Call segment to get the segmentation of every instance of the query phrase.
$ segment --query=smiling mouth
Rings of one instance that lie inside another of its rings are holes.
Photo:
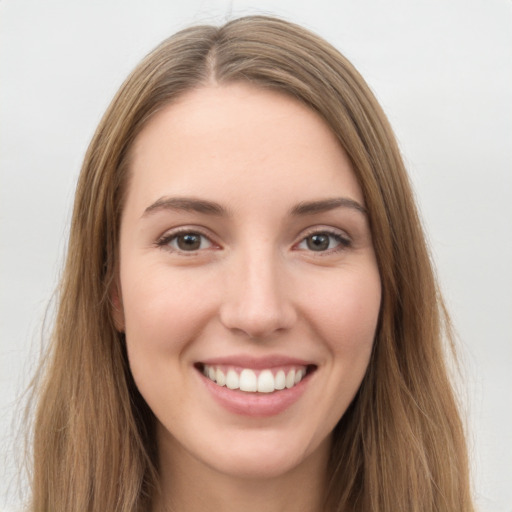
[[[293,388],[316,369],[315,365],[290,366],[281,368],[277,368],[256,370],[249,368],[241,368],[222,365],[209,365],[200,363],[195,366],[205,377],[219,386],[234,390],[238,390],[249,393],[272,393]]]

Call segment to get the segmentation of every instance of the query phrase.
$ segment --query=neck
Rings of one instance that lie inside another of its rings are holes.
[[[321,447],[300,464],[284,474],[270,478],[256,477],[258,478],[242,477],[221,473],[203,464],[184,450],[179,454],[174,453],[172,458],[160,458],[160,493],[155,502],[152,512],[202,512],[206,510],[214,510],[218,512],[259,512],[263,510],[267,512],[324,512],[324,501],[326,482],[326,469],[330,443],[328,439]]]

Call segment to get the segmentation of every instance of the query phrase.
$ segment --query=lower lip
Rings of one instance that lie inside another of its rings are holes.
[[[215,383],[200,373],[199,375],[206,387],[213,397],[215,401],[230,412],[239,415],[254,417],[269,417],[277,415],[283,412],[299,400],[306,388],[310,379],[310,375],[306,375],[299,383],[291,388],[269,393],[251,393],[238,390],[232,390],[224,386],[220,386]]]

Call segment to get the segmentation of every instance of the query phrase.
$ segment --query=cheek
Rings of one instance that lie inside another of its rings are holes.
[[[190,280],[185,273],[173,272],[155,265],[154,268],[145,268],[143,273],[130,272],[127,266],[123,281],[123,302],[127,336],[136,344],[144,340],[144,345],[150,345],[161,350],[173,350],[185,344],[195,331],[199,331],[206,320],[210,315],[211,301],[201,279]]]
[[[380,310],[381,294],[380,278],[376,270],[370,267],[366,272],[360,272],[346,273],[338,279],[333,279],[316,288],[314,292],[309,294],[308,301],[308,307],[313,324],[328,345],[331,353],[357,358],[367,361],[372,348]]]
[[[139,390],[152,410],[159,411],[164,403],[167,411],[179,411],[184,396],[176,392],[170,399],[168,390],[183,387],[184,370],[188,361],[183,355],[190,344],[198,335],[211,315],[211,300],[206,296],[204,288],[199,285],[200,281],[185,279],[185,273],[173,272],[161,265],[145,265],[143,272],[126,262],[121,275],[126,342],[130,368],[134,379]]]

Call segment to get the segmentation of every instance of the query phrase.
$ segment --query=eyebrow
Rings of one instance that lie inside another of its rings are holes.
[[[367,211],[365,207],[358,202],[352,199],[344,197],[340,197],[338,198],[333,198],[322,200],[307,202],[302,202],[295,206],[291,211],[292,215],[308,215],[320,213],[332,210],[340,207],[353,209],[367,216]]]
[[[229,213],[224,207],[215,202],[207,200],[188,197],[161,197],[145,209],[142,218],[156,212],[168,210],[179,211],[186,211],[219,216],[225,216]],[[310,215],[324,212],[339,208],[351,208],[367,216],[367,209],[358,202],[352,199],[343,197],[315,201],[301,202],[291,209],[291,214],[295,216]]]
[[[142,216],[145,217],[152,213],[164,210],[187,211],[220,216],[225,216],[228,212],[219,204],[211,201],[188,197],[162,197],[146,208]]]

